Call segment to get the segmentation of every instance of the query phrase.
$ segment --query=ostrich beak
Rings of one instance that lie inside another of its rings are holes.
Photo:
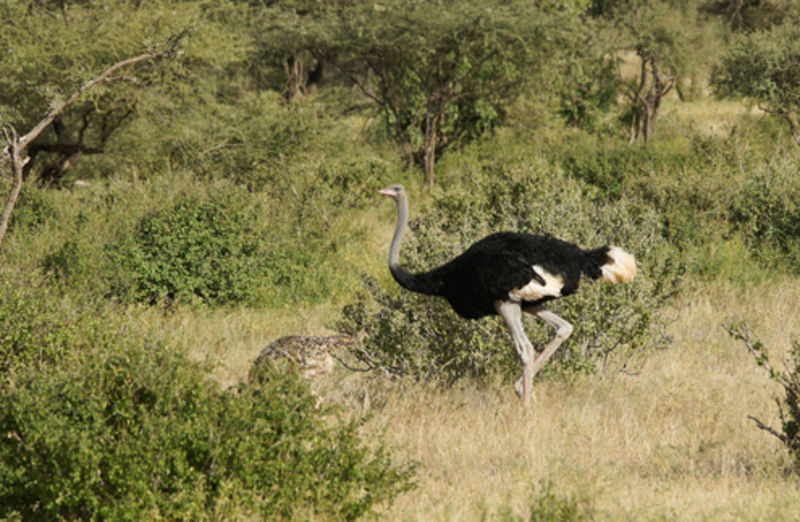
[[[391,197],[393,197],[396,195],[391,190],[391,189],[386,188],[388,189],[383,189],[377,192],[379,193],[379,194]]]

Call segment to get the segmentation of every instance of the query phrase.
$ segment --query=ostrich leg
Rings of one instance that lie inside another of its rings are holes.
[[[517,393],[526,405],[528,404],[535,370],[534,363],[534,350],[530,341],[527,337],[524,331],[521,318],[521,306],[517,303],[506,301],[497,301],[494,306],[498,313],[504,320],[512,336],[516,350],[521,360],[523,367],[523,374],[514,386]]]
[[[556,330],[556,335],[545,347],[535,360],[533,366],[533,375],[535,376],[541,369],[547,361],[563,342],[571,335],[573,328],[570,323],[545,308],[540,306],[527,308],[523,311],[533,314],[544,321],[550,326]]]

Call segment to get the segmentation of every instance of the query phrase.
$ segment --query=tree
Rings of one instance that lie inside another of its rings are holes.
[[[502,121],[505,115],[505,105],[523,89],[524,77],[545,45],[546,21],[557,16],[523,1],[507,2],[496,0],[476,4],[467,0],[442,2],[390,2],[381,4],[361,3],[343,11],[337,37],[337,67],[378,107],[388,136],[400,143],[409,162],[424,165],[426,184],[433,184],[435,159],[445,150],[473,140]]]
[[[68,96],[110,65],[141,53],[158,42],[166,42],[172,35],[185,34],[200,28],[190,45],[193,56],[197,54],[197,42],[215,37],[219,32],[209,31],[202,5],[197,1],[171,2],[152,2],[142,5],[124,0],[107,0],[64,2],[11,0],[0,3],[0,46],[4,51],[0,56],[0,120],[19,129],[32,129],[49,110],[60,105]],[[24,175],[38,180],[44,184],[57,183],[83,156],[103,154],[116,133],[136,117],[142,95],[155,85],[174,84],[175,75],[164,75],[164,68],[151,68],[149,62],[138,64],[136,74],[122,71],[114,77],[114,88],[107,88],[109,81],[102,82],[63,109],[25,148],[30,159],[24,167]],[[224,49],[224,44],[217,40],[216,45]]]
[[[691,68],[691,61],[694,54],[692,47],[697,44],[693,27],[696,17],[696,10],[691,2],[676,2],[672,0],[604,0],[595,0],[589,12],[602,17],[615,27],[617,54],[633,51],[636,57],[637,73],[631,77],[622,77],[624,93],[630,105],[629,141],[646,142],[652,137],[663,99],[677,86],[679,81]]]
[[[10,217],[23,184],[23,169],[29,163],[31,158],[26,154],[26,150],[31,146],[47,127],[53,123],[61,114],[80,99],[82,95],[95,86],[115,81],[114,74],[123,69],[132,67],[138,64],[166,58],[171,58],[181,53],[177,48],[177,39],[173,39],[159,49],[155,49],[114,64],[98,75],[87,82],[70,95],[67,99],[55,105],[42,120],[37,123],[29,132],[20,137],[13,125],[6,123],[3,130],[6,146],[0,154],[0,166],[10,162],[13,174],[12,187],[0,219],[0,244],[5,234]]]
[[[249,59],[250,73],[256,82],[258,88],[273,88],[282,92],[287,100],[306,95],[316,90],[328,62],[332,59],[333,38],[341,0],[276,0],[263,4],[250,2],[244,8],[250,15],[241,23],[249,28],[254,44],[254,48]]]
[[[795,0],[708,0],[702,4],[701,9],[705,12],[721,17],[732,31],[739,31],[748,32],[758,30],[762,30],[785,23],[791,23],[791,20],[797,21],[800,16],[800,8]]]
[[[795,143],[800,147],[800,26],[793,24],[786,24],[767,31],[761,31],[738,36],[712,70],[711,84],[717,96],[741,96],[755,100],[759,108],[767,113],[783,119],[788,125]]]

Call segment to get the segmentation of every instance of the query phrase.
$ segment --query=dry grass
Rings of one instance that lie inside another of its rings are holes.
[[[800,286],[795,280],[742,292],[721,283],[678,302],[679,320],[673,325],[674,346],[651,357],[642,375],[601,380],[590,376],[569,384],[554,378],[537,383],[535,407],[525,410],[517,403],[509,382],[486,389],[468,385],[444,392],[417,386],[368,385],[358,378],[340,375],[334,388],[338,397],[349,395],[354,410],[363,408],[364,391],[372,388],[369,432],[383,435],[402,457],[420,461],[419,489],[398,500],[384,515],[391,520],[468,520],[526,515],[539,484],[548,480],[560,494],[587,499],[597,519],[760,520],[764,519],[797,520],[800,512],[800,481],[788,472],[789,460],[777,440],[755,428],[747,414],[778,424],[773,399],[779,390],[755,364],[744,347],[731,340],[720,324],[735,316],[747,320],[778,359],[793,338],[800,339],[800,326],[790,322],[800,307]]]
[[[163,314],[157,310],[144,311],[141,318],[163,334],[172,343],[185,347],[195,359],[213,364],[213,376],[226,388],[246,378],[253,361],[268,344],[278,338],[287,335],[324,335],[331,332],[326,325],[327,319],[333,315],[334,311],[331,305],[322,305],[314,307],[302,307],[268,310],[237,309],[233,310],[200,310],[184,309]]]
[[[754,427],[747,414],[777,425],[777,411],[773,401],[780,391],[756,365],[744,347],[731,339],[720,325],[732,319],[745,319],[770,350],[774,362],[779,361],[793,339],[800,339],[800,324],[793,322],[800,307],[800,281],[790,280],[743,290],[721,283],[701,288],[674,304],[678,320],[672,325],[673,347],[652,355],[640,375],[601,379],[587,375],[569,383],[555,378],[537,381],[534,406],[526,411],[517,403],[510,382],[487,387],[466,383],[447,392],[413,384],[394,384],[337,368],[335,374],[317,384],[332,402],[340,403],[356,415],[370,412],[365,434],[387,441],[399,459],[419,461],[418,489],[398,499],[382,513],[389,520],[459,520],[525,518],[541,483],[549,482],[558,494],[586,500],[597,520],[627,520],[800,520],[800,479],[789,471],[790,460],[776,439]],[[251,362],[267,343],[280,335],[329,333],[325,323],[337,312],[332,305],[296,310],[190,312],[148,317],[171,337],[187,345],[196,357],[217,362],[216,377],[227,386],[246,376]]]
[[[717,100],[705,97],[699,100],[691,101],[679,101],[676,97],[665,101],[662,118],[670,118],[677,122],[679,128],[689,128],[706,135],[713,136],[728,136],[743,117],[756,118],[763,117],[765,113],[755,106],[748,106],[737,100]]]

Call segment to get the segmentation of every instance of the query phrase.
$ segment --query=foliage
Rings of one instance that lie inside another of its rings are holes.
[[[150,334],[89,303],[74,303],[57,297],[43,285],[9,279],[3,280],[3,301],[0,310],[2,358],[0,406],[0,517],[43,519],[239,518],[257,515],[266,519],[290,518],[306,512],[333,519],[354,519],[412,486],[413,466],[394,464],[382,444],[364,445],[358,434],[359,423],[338,421],[329,410],[318,409],[306,382],[282,372],[221,392],[204,368]]]
[[[9,50],[0,60],[4,74],[0,80],[0,120],[14,125],[22,134],[38,122],[46,108],[62,101],[95,75],[115,63],[140,54],[180,35],[186,35],[196,28],[215,36],[218,55],[223,56],[228,46],[222,44],[224,37],[215,25],[205,20],[201,2],[181,2],[179,11],[172,8],[170,2],[149,2],[143,6],[122,0],[105,0],[94,2],[60,3],[62,9],[53,9],[57,2],[30,2],[12,0],[0,6],[0,23],[5,29],[0,37],[0,45]],[[167,67],[147,63],[98,85],[58,117],[48,129],[29,145],[28,151],[33,159],[28,168],[45,182],[58,182],[65,172],[83,156],[103,154],[110,137],[135,117],[139,100],[152,93],[146,87],[159,88],[179,82],[178,64]],[[208,45],[200,36],[186,46],[193,56],[185,61],[196,65],[200,63],[197,43]]]
[[[137,173],[157,171],[167,157],[172,169],[188,169],[197,175],[213,179],[227,178],[254,191],[261,190],[294,175],[292,167],[294,162],[307,166],[305,159],[326,148],[331,140],[331,120],[319,117],[313,104],[285,104],[275,92],[268,91],[260,93],[247,93],[233,100],[217,99],[206,94],[204,102],[199,106],[196,99],[188,99],[181,103],[176,113],[164,115],[173,102],[168,100],[166,108],[157,102],[143,107],[141,117],[125,136],[130,144],[114,143],[126,152],[111,168],[123,166]],[[166,119],[178,129],[167,132],[158,128],[157,120]],[[155,143],[147,134],[157,132],[159,138]]]
[[[322,79],[323,73],[330,69],[330,61],[335,60],[335,42],[338,13],[349,2],[337,1],[320,2],[309,0],[280,0],[267,3],[250,3],[247,7],[248,18],[244,23],[252,35],[254,49],[248,57],[252,75],[260,88],[269,87],[281,93],[290,100],[313,93]]]
[[[743,232],[752,249],[768,259],[776,251],[786,259],[790,266],[800,266],[800,247],[797,240],[800,235],[800,181],[797,177],[797,159],[785,154],[783,158],[754,172],[750,178],[732,200],[730,206],[730,219],[733,225]]]
[[[46,191],[36,187],[23,187],[9,223],[9,230],[16,228],[23,228],[27,232],[34,232],[47,223],[58,221],[59,215],[57,208],[48,196]]]
[[[712,71],[711,84],[718,96],[736,95],[751,98],[756,101],[761,109],[782,119],[788,124],[795,142],[800,146],[800,27],[796,24],[786,24],[767,31],[759,31],[737,37]]]
[[[17,368],[27,368],[34,371],[44,365],[54,365],[65,363],[74,353],[105,345],[110,334],[106,321],[109,315],[104,309],[84,300],[77,300],[62,296],[37,276],[21,277],[10,271],[1,271],[0,276],[0,352],[0,381],[5,378],[6,373]]]
[[[700,5],[702,11],[718,16],[727,24],[732,31],[748,32],[768,29],[772,27],[786,23],[796,23],[800,18],[800,10],[794,0],[707,0]]]
[[[549,480],[541,480],[531,496],[529,511],[526,515],[521,517],[515,514],[510,506],[502,506],[494,516],[487,517],[488,512],[483,514],[482,520],[490,519],[506,522],[575,522],[596,519],[590,499],[583,495],[578,496],[569,494],[563,494],[555,489],[554,484]]]
[[[473,182],[462,190],[436,197],[431,208],[409,223],[414,236],[403,247],[404,262],[415,270],[427,270],[448,260],[491,231],[510,230],[554,235],[587,247],[618,243],[635,254],[642,268],[641,275],[627,286],[587,285],[577,295],[555,302],[552,309],[576,326],[571,339],[561,350],[560,367],[565,369],[596,368],[605,372],[613,354],[619,369],[625,368],[631,359],[663,343],[663,319],[659,310],[661,303],[673,293],[679,273],[674,254],[659,236],[657,217],[647,210],[623,202],[610,203],[601,199],[590,200],[580,186],[546,165],[523,162],[498,166],[488,157],[470,177]],[[356,302],[344,307],[339,329],[364,338],[360,358],[376,368],[423,379],[440,378],[446,383],[467,376],[478,376],[493,372],[516,373],[519,365],[500,320],[467,321],[457,316],[443,300],[405,292],[385,292],[372,283]],[[553,334],[538,324],[528,328],[531,340],[542,340]]]
[[[609,34],[614,41],[613,46],[619,55],[633,51],[636,56],[637,73],[620,75],[624,95],[628,100],[629,109],[625,119],[630,124],[629,141],[647,142],[654,135],[656,123],[664,97],[686,76],[693,70],[692,63],[696,55],[690,50],[694,46],[699,46],[701,30],[698,26],[694,3],[669,0],[648,1],[644,0],[623,0],[618,2],[595,2],[589,11],[608,21],[616,29]]]
[[[546,481],[540,484],[539,491],[530,508],[530,522],[573,522],[583,520],[593,520],[594,516],[588,499],[562,495],[555,491],[552,483]]]
[[[230,193],[217,193],[202,201],[190,196],[179,199],[172,207],[156,210],[139,220],[132,235],[121,239],[120,244],[109,246],[109,252],[130,275],[131,280],[115,283],[114,293],[126,299],[153,304],[165,301],[201,302],[215,304],[256,301],[271,269],[280,270],[280,258],[274,258],[267,240],[266,226],[258,207],[233,189]]]
[[[578,45],[571,49],[574,53],[565,60],[564,84],[560,89],[560,102],[559,113],[568,124],[575,125],[590,131],[603,130],[601,115],[616,106],[616,97],[620,88],[616,62],[611,60],[601,46],[590,40],[588,44]]]
[[[345,12],[340,29],[341,46],[336,48],[340,66],[367,97],[378,105],[388,135],[402,145],[410,160],[425,165],[425,182],[433,183],[435,158],[445,150],[469,142],[503,121],[507,104],[521,91],[526,70],[545,43],[544,22],[549,13],[523,2],[493,2],[477,4],[458,0],[444,3],[423,3],[392,2],[385,5],[359,4]]]
[[[794,457],[799,472],[800,470],[800,342],[793,342],[786,370],[780,371],[771,366],[767,349],[757,338],[752,335],[747,324],[743,322],[729,324],[725,327],[729,334],[734,338],[742,341],[754,357],[758,365],[764,368],[772,380],[781,385],[785,394],[782,404],[778,402],[779,411],[781,422],[781,432],[767,425],[751,415],[750,417],[760,429],[765,430],[779,439]]]

